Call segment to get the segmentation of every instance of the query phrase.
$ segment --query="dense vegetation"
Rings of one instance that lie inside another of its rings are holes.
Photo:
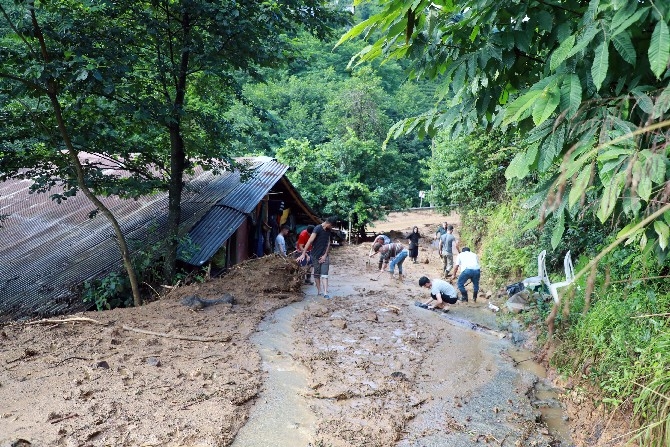
[[[366,35],[371,42],[357,56],[357,63],[382,60],[404,60],[414,77],[438,81],[437,101],[422,113],[397,122],[390,131],[391,139],[413,131],[436,137],[435,162],[427,169],[430,180],[438,184],[435,200],[442,205],[458,204],[463,216],[465,239],[479,244],[485,269],[501,284],[535,274],[537,252],[549,249],[548,264],[559,272],[563,255],[569,250],[577,261],[577,281],[550,310],[544,309],[551,342],[561,345],[553,361],[565,374],[588,379],[601,388],[605,402],[632,407],[642,426],[636,437],[642,445],[662,446],[670,444],[670,352],[667,348],[670,329],[670,286],[667,256],[670,236],[670,172],[668,136],[669,121],[670,3],[602,0],[568,2],[476,0],[462,2],[396,0],[359,2],[378,6],[378,13],[354,26],[340,42]]]

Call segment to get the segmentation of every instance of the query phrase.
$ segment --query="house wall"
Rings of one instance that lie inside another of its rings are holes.
[[[235,259],[236,264],[248,259],[249,257],[249,226],[250,224],[248,218],[239,226],[235,233],[234,241],[236,245],[235,254],[236,254]]]

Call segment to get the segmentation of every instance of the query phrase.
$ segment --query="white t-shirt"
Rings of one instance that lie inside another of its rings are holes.
[[[468,252],[460,252],[458,256],[457,264],[461,269],[463,271],[467,269],[479,270],[480,268],[477,255],[475,253],[467,251]]]
[[[275,240],[275,253],[279,254],[283,256],[286,256],[286,246],[284,237],[281,233],[279,234],[278,234]]]
[[[452,297],[456,297],[457,295],[456,289],[450,284],[444,280],[438,279],[432,279],[431,282],[431,287],[430,294],[438,297],[442,294]]]

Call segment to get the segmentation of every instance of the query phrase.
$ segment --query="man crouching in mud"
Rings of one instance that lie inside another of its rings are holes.
[[[449,311],[450,304],[456,304],[458,300],[456,290],[452,285],[445,281],[440,279],[435,279],[431,280],[425,276],[422,276],[419,280],[419,286],[421,287],[430,289],[431,299],[423,303],[417,302],[416,305],[423,308],[432,309],[441,309],[445,312]]]

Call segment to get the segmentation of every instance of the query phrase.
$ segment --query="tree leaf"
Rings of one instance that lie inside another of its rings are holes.
[[[649,96],[638,87],[631,91],[635,98],[638,105],[642,111],[648,114],[652,114],[654,110],[654,106],[653,102]]]
[[[560,92],[556,85],[548,86],[537,99],[533,108],[532,114],[533,120],[536,126],[547,120],[558,106],[560,102]]]
[[[516,178],[521,179],[525,178],[530,172],[530,167],[534,162],[537,155],[538,145],[535,144],[530,146],[526,152],[518,152],[514,157],[508,166],[505,172],[505,177],[508,179]]]
[[[625,173],[619,173],[605,186],[598,211],[596,213],[601,222],[605,222],[613,212],[623,187],[625,179]]]
[[[562,240],[562,237],[564,233],[565,227],[565,219],[564,214],[565,214],[562,210],[559,215],[555,226],[552,232],[551,241],[552,249],[556,249]]]
[[[598,91],[601,88],[608,71],[608,61],[609,55],[608,50],[609,42],[606,38],[595,50],[595,55],[591,70],[594,85]]]
[[[640,179],[637,188],[637,192],[640,198],[648,202],[651,195],[652,189],[652,182],[650,177],[644,174]]]
[[[568,111],[568,116],[574,115],[580,108],[582,100],[582,89],[580,80],[578,76],[573,73],[565,78],[561,86],[560,106],[562,111]]]
[[[550,70],[555,71],[557,67],[561,65],[566,59],[573,47],[575,42],[575,35],[570,35],[567,39],[563,41],[560,45],[552,54],[550,60]]]
[[[654,229],[659,237],[658,242],[661,249],[665,249],[668,245],[668,241],[670,234],[670,227],[660,220],[656,220],[654,223]]]
[[[655,76],[660,79],[667,67],[670,56],[670,32],[667,25],[662,18],[657,24],[652,34],[652,35],[648,52],[649,61],[651,69]]]
[[[578,38],[577,43],[571,50],[566,58],[567,59],[573,56],[587,47],[598,33],[602,30],[594,26],[593,26],[589,28]]]
[[[613,37],[613,43],[615,48],[624,60],[633,66],[635,66],[636,62],[636,57],[637,55],[628,32],[624,32],[617,35]]]
[[[638,10],[612,31],[612,37],[616,36],[630,27],[634,23],[641,19],[643,15],[647,13],[650,7],[645,7]]]
[[[527,117],[530,113],[531,109],[535,104],[536,98],[542,94],[542,90],[536,90],[534,91],[530,91],[513,101],[505,110],[505,118],[503,121],[503,125],[507,125],[513,122],[519,121]]]
[[[569,195],[568,199],[568,203],[570,207],[574,206],[581,198],[585,192],[589,182],[593,168],[592,165],[588,165],[585,169],[581,171],[573,183]]]

